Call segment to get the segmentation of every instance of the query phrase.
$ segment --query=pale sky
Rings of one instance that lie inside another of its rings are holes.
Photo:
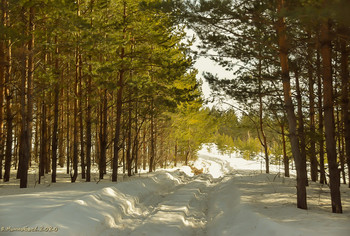
[[[203,72],[209,72],[213,74],[214,75],[216,75],[220,78],[232,78],[233,71],[229,71],[225,70],[225,68],[219,65],[214,61],[213,61],[209,58],[203,57],[199,57],[194,65],[194,66],[198,71],[197,78],[198,80],[202,80],[202,90],[205,98],[209,98],[210,96],[210,90],[209,85],[203,77]],[[207,105],[210,107],[214,106],[218,106],[224,109],[226,109],[230,106],[221,104],[220,105],[216,103],[212,103]],[[193,30],[189,29],[187,29],[187,34],[189,38],[192,38],[195,34]],[[196,40],[192,47],[192,50],[197,50],[197,46],[199,45],[199,40],[196,36]],[[227,102],[234,103],[236,103],[235,102],[231,100],[227,100]],[[213,52],[212,50],[211,54],[215,54],[214,50]]]

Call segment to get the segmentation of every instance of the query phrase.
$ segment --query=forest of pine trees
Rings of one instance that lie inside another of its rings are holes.
[[[28,169],[35,166],[38,180],[50,172],[52,183],[56,182],[58,167],[64,168],[72,183],[80,176],[89,183],[93,167],[97,167],[99,179],[103,179],[111,169],[111,181],[117,181],[120,167],[129,177],[141,169],[153,172],[157,166],[164,167],[182,162],[187,165],[202,143],[215,142],[222,151],[240,150],[247,159],[259,152],[264,154],[266,172],[269,173],[269,163],[275,162],[277,156],[282,157],[285,176],[289,176],[290,161],[294,161],[297,174],[297,207],[307,210],[307,188],[309,180],[330,185],[333,212],[342,213],[340,183],[349,182],[350,169],[349,64],[350,22],[350,3],[346,0],[319,0],[305,1],[265,0],[261,1],[233,0],[166,1],[154,0],[1,0],[0,15],[0,178],[8,182],[14,169],[21,188],[26,188],[28,183]],[[209,73],[203,75],[212,88],[212,96],[215,100],[232,107],[227,111],[203,108],[200,85],[196,78],[197,71],[193,67],[192,41],[186,38],[186,26],[195,31],[202,42],[197,55],[210,57],[233,74],[232,78],[223,79]],[[236,112],[242,114],[238,120]],[[235,103],[225,104],[233,99]]]
[[[112,181],[117,181],[118,168],[123,166],[123,172],[130,176],[141,168],[153,171],[157,165],[162,166],[175,158],[181,161],[193,156],[198,147],[190,144],[190,137],[180,137],[174,134],[179,131],[171,128],[173,121],[170,114],[175,113],[180,109],[195,110],[200,108],[201,100],[199,87],[195,77],[197,72],[192,67],[193,62],[187,51],[190,42],[186,42],[183,27],[176,25],[169,15],[156,7],[158,1],[118,0],[81,0],[75,1],[53,0],[1,0],[0,49],[0,176],[6,182],[10,180],[11,172],[15,168],[22,189],[27,187],[29,166],[37,166],[38,179],[51,172],[52,182],[56,182],[57,167],[64,167],[72,182],[76,182],[78,175],[90,182],[92,166],[98,166],[99,178],[103,179],[109,166],[112,170]]]
[[[275,130],[279,128],[284,140],[285,135],[289,137],[292,157],[295,163],[297,174],[297,207],[307,209],[306,189],[308,182],[307,163],[310,164],[310,181],[326,182],[330,185],[333,212],[341,213],[340,179],[344,184],[349,177],[350,159],[349,83],[349,50],[350,36],[349,1],[341,0],[286,1],[280,0],[247,1],[242,0],[201,0],[197,1],[188,1],[181,6],[185,13],[181,15],[187,19],[202,41],[201,52],[204,55],[210,54],[213,59],[226,68],[234,72],[234,78],[220,79],[214,75],[207,73],[206,77],[218,99],[227,98],[235,99],[241,105],[241,109],[258,118],[256,125],[260,142],[264,150],[266,163],[266,171],[268,171],[270,140],[266,138],[265,131],[269,126],[268,120],[274,120]],[[284,163],[289,164],[287,159]],[[285,151],[284,156],[288,158]]]

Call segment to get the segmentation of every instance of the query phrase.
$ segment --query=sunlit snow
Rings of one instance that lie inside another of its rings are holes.
[[[0,183],[0,235],[23,235],[32,230],[31,235],[168,235],[210,235],[214,236],[227,235],[267,235],[285,235],[290,236],[305,235],[309,236],[348,235],[350,231],[350,199],[349,189],[342,185],[342,198],[344,214],[332,214],[328,187],[312,182],[308,188],[308,199],[309,211],[296,209],[295,178],[284,178],[280,166],[271,166],[271,174],[264,174],[264,166],[261,161],[243,160],[238,153],[223,156],[213,147],[210,152],[206,145],[199,153],[199,158],[190,165],[203,170],[203,174],[195,175],[190,166],[184,166],[142,174],[124,178],[120,177],[118,183],[112,183],[107,175],[105,180],[88,183],[82,181],[74,184],[69,183],[62,167],[59,174],[59,183],[50,184],[48,175],[40,185],[32,183],[30,188],[20,190],[13,180],[9,184]],[[34,174],[30,178],[34,181]]]

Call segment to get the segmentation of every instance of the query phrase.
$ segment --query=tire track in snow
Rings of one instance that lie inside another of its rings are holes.
[[[206,233],[207,216],[208,208],[208,195],[212,190],[221,181],[218,179],[212,179],[211,175],[203,174],[201,175],[192,177],[190,181],[177,186],[172,191],[156,196],[152,196],[139,204],[143,206],[134,206],[137,207],[147,208],[147,213],[143,216],[131,215],[119,220],[117,227],[106,229],[101,235],[128,235],[132,236],[145,235],[169,235],[173,236],[178,235],[205,235]]]
[[[158,196],[154,200],[154,196],[141,203],[147,206],[148,213],[146,217],[133,218],[132,222],[128,220],[121,222],[122,227],[115,228],[106,230],[103,235],[128,235],[132,236],[145,235],[169,235],[173,236],[178,235],[207,235],[208,220],[210,224],[212,216],[208,217],[209,207],[208,203],[213,192],[220,188],[223,180],[225,182],[232,177],[224,175],[227,173],[229,175],[232,170],[231,166],[225,161],[218,158],[214,160],[210,157],[201,155],[200,157],[207,168],[204,172],[209,172],[208,169],[213,167],[220,173],[217,175],[202,174],[189,179],[184,183],[178,186],[171,192]]]
[[[130,233],[131,236],[144,235],[203,235],[206,223],[207,202],[207,193],[209,188],[211,188],[211,182],[206,178],[196,178],[196,179],[181,187],[171,194],[165,196],[163,200],[145,220]]]

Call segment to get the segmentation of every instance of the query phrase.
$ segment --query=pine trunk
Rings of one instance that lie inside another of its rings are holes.
[[[143,161],[142,166],[143,170],[146,170],[147,160],[147,152],[146,133],[147,135],[146,127],[144,127],[143,132],[143,138],[142,142],[143,148]]]
[[[309,84],[309,103],[310,111],[309,115],[310,125],[310,136],[311,134],[310,143],[310,170],[311,180],[315,182],[318,180],[317,160],[316,155],[316,148],[315,135],[316,131],[315,126],[315,102],[314,87],[315,81],[313,73],[313,60],[312,62],[313,54],[313,50],[311,44],[311,34],[312,33],[308,32],[308,37],[309,41],[308,44],[307,61],[307,65]]]
[[[349,55],[347,46],[345,41],[341,41],[341,67],[342,89],[342,116],[344,129],[345,145],[345,156],[347,161],[348,169],[348,176],[350,180],[350,130],[349,108],[349,82],[348,61],[348,57]],[[349,189],[350,187],[350,181],[349,182]]]
[[[263,105],[262,96],[263,98],[262,91],[262,65],[261,54],[259,51],[259,65],[258,63],[259,83],[258,87],[259,89],[259,125],[262,138],[262,141],[260,137],[260,141],[264,149],[266,173],[269,173],[269,157],[268,152],[267,139],[264,131],[263,116]]]
[[[150,151],[149,168],[149,172],[151,172],[153,171],[153,167],[155,156],[155,142],[154,125],[154,101],[152,97],[151,104],[151,112],[150,123],[151,121],[150,128],[150,138],[151,144]]]
[[[308,186],[307,176],[306,159],[306,138],[305,134],[304,121],[302,107],[302,98],[300,89],[299,76],[298,72],[296,67],[295,75],[296,83],[297,101],[298,125],[298,134],[300,142],[301,163],[302,173],[306,176],[301,177],[306,179],[306,186]]]
[[[278,22],[277,28],[279,51],[279,56],[281,65],[282,73],[282,78],[284,97],[285,108],[286,110],[289,127],[290,138],[292,151],[297,171],[297,207],[303,209],[307,209],[306,188],[306,178],[305,180],[306,173],[303,173],[302,162],[302,158],[299,147],[299,140],[297,134],[297,122],[296,117],[294,111],[294,106],[292,101],[289,70],[288,61],[288,47],[286,33],[286,28],[285,23],[283,17],[279,17]],[[284,7],[284,0],[278,0],[278,14],[282,11]]]
[[[59,119],[60,119],[60,124],[58,140],[58,152],[59,150],[58,162],[61,168],[65,167],[64,166],[65,160],[66,154],[65,156],[64,135],[65,135],[64,128],[64,123],[65,125],[64,118],[64,102],[62,98],[60,105],[60,111],[61,111]],[[59,97],[63,98],[64,94],[63,82],[64,74],[63,76],[64,71],[62,71],[61,74],[60,82],[61,86],[60,91],[60,95]]]
[[[46,149],[46,154],[47,152],[45,163],[45,174],[48,174],[50,171],[50,167],[51,161],[50,163],[51,158],[50,145],[52,143],[50,139],[51,137],[51,117],[52,116],[51,109],[51,100],[50,103],[47,109],[47,122],[46,120],[47,126],[47,131],[46,138],[47,136]],[[50,91],[49,96],[50,99],[52,97],[52,93]]]
[[[5,138],[4,131],[4,99],[5,81],[6,61],[6,51],[5,53],[6,47],[5,48],[6,43],[6,39],[0,39],[0,178],[1,180],[3,175],[2,175],[4,151],[4,142]],[[0,27],[6,27],[7,3],[5,0],[1,0],[0,11],[1,11],[0,20]]]
[[[80,135],[80,155],[81,169],[82,179],[84,179],[86,178],[85,173],[85,152],[84,137],[83,109],[83,98],[82,79],[82,57],[80,53],[79,58],[79,83],[78,87],[79,91],[78,90],[79,98],[79,104],[78,102],[79,108],[79,115]]]
[[[54,184],[56,182],[57,162],[57,157],[58,137],[58,129],[59,109],[58,110],[59,102],[59,65],[58,56],[57,35],[55,38],[56,49],[55,51],[56,57],[55,61],[56,79],[54,90],[54,119],[52,137],[52,173],[51,180]]]
[[[89,70],[90,74],[88,77],[87,91],[86,100],[87,111],[86,118],[86,182],[90,182],[91,180],[91,155],[92,141],[91,122],[92,124],[91,117],[91,104],[90,100],[91,90],[91,77],[92,67],[93,66],[89,65]],[[90,56],[90,60],[91,62],[91,58]]]
[[[46,135],[47,133],[47,125],[46,118],[47,120],[46,111],[46,106],[44,100],[45,102],[45,96],[43,96],[41,119],[41,129],[40,127],[41,135],[40,147],[39,164],[39,184],[40,182],[40,177],[43,176],[44,176],[45,163],[47,159],[47,151],[46,147],[47,139]]]
[[[67,86],[66,93],[66,99],[67,97],[66,106],[66,166],[66,173],[69,174],[70,174],[70,158],[71,160],[70,153],[70,107],[69,90],[69,86]],[[69,67],[67,63],[67,75],[69,75]]]
[[[79,50],[77,47],[76,52],[75,76],[74,91],[75,96],[73,100],[73,158],[72,162],[73,166],[73,175],[71,172],[71,181],[73,184],[76,180],[78,175],[78,141],[79,137],[78,128],[78,96],[79,66]],[[78,3],[79,5],[79,0]]]
[[[6,87],[5,91],[6,103],[6,142],[5,161],[5,165],[4,182],[8,182],[10,178],[10,174],[12,158],[13,142],[13,123],[12,104],[13,92],[13,88],[10,82],[10,78],[12,71],[12,63],[11,46],[8,46],[7,54],[6,59],[6,66],[5,81]],[[10,41],[8,45],[11,45]]]
[[[30,161],[31,161],[32,147],[32,132],[33,110],[33,97],[34,68],[34,57],[35,53],[34,48],[34,32],[35,28],[34,21],[35,12],[34,7],[30,7],[29,12],[29,21],[28,28],[29,26],[30,38],[28,44],[28,71],[27,92],[27,120],[28,150],[28,154],[27,167],[27,169]]]
[[[101,110],[100,118],[101,116],[100,131],[100,148],[99,167],[99,178],[102,179],[104,175],[106,166],[106,161],[107,141],[107,90],[105,89],[102,96],[101,97],[102,101]]]
[[[332,213],[342,213],[342,209],[340,193],[340,174],[338,168],[336,148],[335,134],[334,119],[333,93],[332,74],[332,55],[330,29],[330,20],[325,20],[327,21],[322,22],[320,40],[321,44],[321,48],[323,83],[324,114],[325,133],[326,141],[326,148],[329,168],[332,209]]]
[[[122,101],[124,82],[124,75],[125,71],[122,67],[119,71],[119,76],[117,85],[118,85],[117,97],[116,108],[117,109],[116,116],[115,134],[114,139],[114,145],[113,160],[112,181],[115,182],[117,181],[118,167],[118,161],[120,146],[120,134],[122,110]],[[124,24],[123,33],[123,37],[125,40],[126,36],[126,25],[125,27],[127,14],[126,13],[126,2],[124,2],[123,5],[123,26]],[[125,56],[125,48],[121,46],[120,59],[123,60]]]
[[[17,176],[20,180],[20,188],[27,188],[27,176],[28,168],[27,170],[29,155],[29,143],[27,118],[28,116],[26,108],[27,106],[27,98],[26,94],[27,92],[26,85],[28,81],[27,70],[27,58],[26,51],[27,47],[26,44],[23,44],[23,52],[20,59],[21,61],[21,72],[20,95],[20,113],[21,119],[20,123],[21,131],[20,129],[19,150],[19,164],[17,172]],[[26,10],[22,7],[22,12],[23,21],[26,22],[26,18],[25,14]],[[26,30],[24,27],[23,32],[25,36]]]
[[[318,132],[320,137],[319,140],[319,155],[320,175],[320,183],[324,185],[327,181],[326,180],[325,170],[324,159],[324,141],[323,137],[324,133],[323,116],[323,112],[322,85],[321,72],[320,63],[321,65],[320,59],[320,55],[318,51],[317,53],[316,65],[317,71],[317,79],[318,93],[317,91],[318,99],[318,114],[319,116],[318,121],[319,119],[318,126]]]
[[[290,177],[289,168],[289,159],[286,152],[286,145],[285,136],[284,125],[285,124],[281,123],[281,133],[282,137],[283,151],[283,156],[284,170],[285,174],[283,175],[286,177]]]
[[[132,116],[131,97],[131,91],[129,91],[129,98],[128,115],[127,134],[127,144],[126,157],[126,161],[128,177],[132,175],[132,160],[131,156],[132,148],[132,127]]]
[[[135,136],[134,141],[133,150],[132,161],[134,161],[134,173],[136,174],[138,173],[139,163],[139,152],[140,148],[139,147],[139,143],[140,131],[141,127],[139,127],[138,116],[138,92],[136,88],[135,91],[135,98],[136,96],[135,102],[135,106],[134,111],[135,109],[134,127]]]

